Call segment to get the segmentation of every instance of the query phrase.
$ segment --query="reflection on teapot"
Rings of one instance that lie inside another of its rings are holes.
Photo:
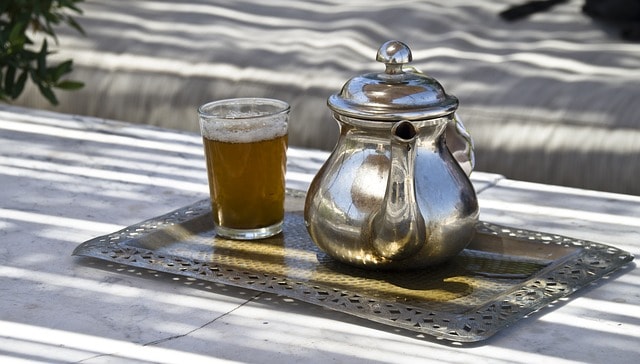
[[[328,254],[339,261],[360,267],[376,269],[412,269],[438,264],[458,254],[472,239],[478,219],[478,207],[476,195],[468,176],[473,166],[472,141],[455,115],[459,100],[445,93],[437,81],[423,74],[403,71],[402,65],[411,61],[411,52],[407,46],[397,40],[384,43],[378,53],[378,60],[386,64],[386,72],[366,74],[349,80],[338,94],[330,96],[328,104],[340,126],[340,137],[334,150],[310,185],[305,204],[305,223],[313,241]],[[455,141],[458,161],[447,146],[447,139]]]

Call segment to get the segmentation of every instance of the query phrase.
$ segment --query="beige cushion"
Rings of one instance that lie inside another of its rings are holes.
[[[580,13],[580,2],[571,2],[516,23],[506,23],[496,15],[514,1],[377,1],[333,2],[299,1],[265,2],[256,0],[239,2],[145,1],[115,0],[80,4],[86,13],[78,19],[88,33],[86,38],[61,28],[57,59],[73,58],[76,63],[74,77],[88,83],[80,92],[59,93],[62,104],[53,110],[197,131],[195,108],[208,100],[244,96],[264,96],[284,99],[293,105],[290,144],[331,150],[338,135],[337,127],[326,106],[326,97],[339,90],[348,77],[382,69],[374,60],[378,45],[391,38],[406,42],[414,51],[414,66],[438,79],[447,91],[461,98],[459,113],[476,142],[477,170],[501,173],[511,178],[639,194],[640,188],[634,181],[640,175],[638,126],[640,115],[640,44],[625,43]],[[51,109],[32,86],[16,104]]]

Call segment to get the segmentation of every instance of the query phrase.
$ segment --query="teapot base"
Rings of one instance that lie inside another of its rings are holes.
[[[443,244],[427,241],[422,249],[415,254],[404,259],[390,259],[378,256],[373,251],[361,249],[353,250],[344,249],[346,248],[331,250],[327,248],[336,248],[336,245],[325,244],[320,240],[313,242],[326,254],[327,258],[337,263],[368,270],[381,271],[404,271],[425,269],[445,265],[450,261],[461,253],[472,241],[475,236],[477,221],[471,222],[464,228],[458,228],[455,233],[444,239],[448,244]],[[438,247],[438,249],[430,249],[430,247]]]

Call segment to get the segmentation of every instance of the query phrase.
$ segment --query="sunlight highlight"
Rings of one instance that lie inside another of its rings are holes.
[[[526,203],[510,202],[482,198],[479,203],[481,208],[493,209],[505,212],[514,212],[533,215],[538,215],[548,217],[554,217],[576,219],[598,223],[629,226],[640,226],[640,217],[614,215],[610,214],[586,211],[579,211],[575,209],[534,205]]]
[[[104,233],[121,229],[123,226],[112,224],[97,222],[88,220],[71,218],[31,212],[0,208],[0,219],[26,222],[44,225],[49,225],[80,230],[93,232]]]
[[[11,338],[39,344],[76,350],[82,353],[87,353],[88,359],[99,354],[112,356],[116,358],[120,358],[168,364],[189,362],[196,363],[207,363],[212,362],[221,363],[230,362],[220,359],[191,353],[183,351],[152,346],[145,346],[128,342],[91,335],[47,328],[7,321],[0,321],[0,331]]]
[[[17,267],[0,266],[0,277],[40,283],[50,288],[56,287],[66,289],[74,289],[88,291],[103,296],[106,301],[112,300],[116,297],[141,299],[147,302],[161,305],[209,311],[214,314],[231,310],[238,306],[245,299],[235,299],[231,297],[219,296],[214,300],[211,296],[205,297],[199,297],[182,293],[172,293],[158,294],[157,291],[114,283],[106,284],[97,284],[95,280],[52,273],[39,272]],[[131,268],[143,270],[143,268]]]
[[[75,175],[89,178],[93,178],[152,186],[167,187],[187,191],[203,193],[208,193],[208,188],[205,182],[201,183],[182,181],[172,178],[158,177],[141,174],[114,171],[103,169],[79,166],[69,166],[56,163],[17,158],[5,158],[0,156],[0,164],[17,167],[20,166],[24,168],[54,172],[61,174]]]
[[[201,147],[192,146],[181,144],[168,143],[165,141],[160,141],[146,140],[125,136],[102,133],[96,133],[90,130],[77,130],[65,129],[49,126],[4,120],[0,125],[0,129],[8,130],[27,133],[52,136],[67,139],[72,139],[88,141],[133,147],[151,149],[162,151],[178,152],[198,155],[202,155]]]
[[[630,337],[638,337],[640,334],[640,326],[631,322],[626,322],[622,323],[618,321],[605,319],[601,316],[596,320],[591,319],[584,317],[577,319],[575,315],[564,313],[568,310],[555,310],[552,315],[538,317],[540,321],[556,324],[560,323],[563,325],[569,326],[583,330],[590,330],[601,334],[620,335],[620,329],[619,325],[624,325],[626,334]],[[597,304],[601,304],[602,302],[598,300]],[[615,312],[616,315],[621,313]]]
[[[464,51],[446,47],[437,47],[425,50],[419,50],[414,53],[414,59],[431,59],[437,57],[443,57],[461,60],[475,60],[490,63],[520,62],[532,65],[547,70],[551,69],[560,70],[569,74],[583,74],[591,76],[596,75],[623,78],[640,77],[640,69],[633,70],[611,67],[594,65],[576,60],[529,52],[516,52],[504,55],[481,52]]]

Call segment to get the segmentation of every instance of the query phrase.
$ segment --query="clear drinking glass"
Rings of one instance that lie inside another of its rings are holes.
[[[248,240],[265,238],[281,232],[284,216],[285,179],[289,105],[284,101],[262,98],[238,98],[211,102],[203,105],[198,110],[200,127],[204,145],[210,192],[212,210],[217,235],[233,239]]]

